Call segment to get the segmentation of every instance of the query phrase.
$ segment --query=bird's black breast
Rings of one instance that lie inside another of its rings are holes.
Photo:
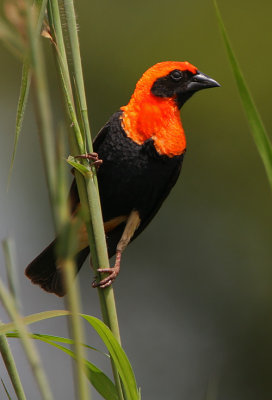
[[[122,112],[116,112],[105,126],[100,132],[94,142],[94,150],[99,154],[99,158],[104,161],[98,171],[98,178],[102,209],[104,222],[120,215],[127,215],[134,209],[138,210],[142,221],[150,221],[155,214],[175,183],[179,174],[183,158],[183,155],[172,157],[162,156],[157,153],[152,140],[147,140],[143,145],[139,145],[129,138],[128,138],[121,125],[121,119]]]

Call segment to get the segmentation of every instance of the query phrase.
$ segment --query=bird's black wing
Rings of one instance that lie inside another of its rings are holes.
[[[169,173],[165,176],[163,180],[164,184],[157,189],[159,190],[154,190],[149,202],[145,204],[144,194],[143,197],[143,205],[139,204],[139,210],[136,206],[136,210],[139,211],[141,222],[139,227],[136,231],[134,235],[131,240],[132,241],[144,230],[154,217],[157,213],[165,200],[174,186],[180,174],[181,169],[184,156],[184,154],[164,161],[167,165],[165,165],[165,169],[169,168]],[[125,226],[125,222],[107,234],[107,243],[108,247],[109,257],[111,257],[115,254],[117,245],[122,235]],[[159,178],[157,174],[157,178]]]
[[[158,194],[153,204],[153,207],[149,212],[141,221],[141,223],[135,234],[133,238],[134,239],[142,232],[154,217],[157,213],[165,200],[176,183],[181,171],[182,164],[184,156],[185,155],[181,155],[177,161],[176,167],[172,172],[164,187],[164,190],[159,193]]]

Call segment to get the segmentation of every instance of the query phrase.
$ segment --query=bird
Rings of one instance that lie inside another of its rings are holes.
[[[180,110],[184,104],[192,95],[201,90],[220,86],[218,82],[200,71],[193,65],[188,62],[170,61],[162,61],[147,69],[137,83],[134,91],[127,105],[123,106],[111,116],[109,120],[99,132],[93,142],[93,152],[87,157],[98,166],[97,175],[108,253],[109,258],[116,255],[114,267],[107,269],[98,269],[99,272],[106,273],[106,277],[98,281],[94,281],[93,286],[103,288],[109,287],[120,272],[121,256],[127,245],[141,233],[155,216],[179,177],[186,149],[186,139],[180,116]],[[63,297],[66,292],[62,277],[62,269],[58,262],[55,240],[27,266],[25,273],[32,283],[37,284],[46,291]],[[81,235],[80,245],[75,259],[78,272],[89,253],[89,249],[86,228],[83,224]],[[79,199],[76,183],[74,179],[71,187],[69,196],[73,215],[78,211]]]

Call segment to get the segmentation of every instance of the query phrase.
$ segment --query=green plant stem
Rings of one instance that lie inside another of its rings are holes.
[[[42,367],[39,355],[31,339],[30,339],[28,330],[25,325],[22,317],[18,314],[14,300],[10,294],[5,288],[3,284],[2,280],[0,280],[0,298],[4,306],[10,317],[13,321],[20,335],[23,347],[32,369],[35,377],[43,400],[51,400],[53,399],[49,385],[46,376]]]
[[[59,53],[59,55],[62,61],[62,68],[65,70],[64,75],[66,78],[66,86],[69,93],[69,97],[73,103],[73,96],[70,81],[69,69],[68,64],[65,47],[65,44],[62,31],[61,19],[59,7],[59,0],[49,0],[48,5],[48,16],[50,25],[50,29],[53,29],[53,34],[56,41],[56,49]]]
[[[95,270],[99,268],[108,268],[109,264],[101,208],[100,203],[95,168],[92,173],[85,175],[83,180],[81,175],[77,172],[75,174],[80,198],[82,206],[87,210],[87,229],[92,257],[92,264]],[[69,102],[68,106],[73,123],[74,130],[76,134],[77,142],[73,137],[70,139],[72,154],[76,155],[88,152],[92,152],[92,143],[89,124],[81,61],[74,6],[73,1],[67,0],[63,1],[66,16],[74,69],[76,90],[78,95],[81,116],[82,116],[85,137],[79,136],[80,128],[75,115],[75,110],[72,109],[73,104],[71,98],[69,101],[69,92],[66,84],[66,96]],[[112,286],[102,291],[98,288],[103,320],[111,329],[116,338],[120,342],[120,334],[114,296]],[[116,383],[119,393],[119,398],[122,399],[123,397],[119,376],[113,363],[113,371]],[[61,73],[65,75],[66,71],[66,66]],[[62,58],[62,63],[67,62]],[[63,79],[65,88],[65,76]]]
[[[75,357],[77,365],[76,371],[78,387],[78,399],[82,400],[86,400],[90,399],[90,395],[87,384],[88,382],[85,375],[85,362],[84,358],[85,350],[81,343],[85,343],[84,337],[84,333],[82,324],[82,320],[80,317],[80,310],[79,289],[77,284],[74,280],[75,272],[75,264],[73,259],[66,259],[63,264],[63,268],[64,272],[67,290],[67,294],[68,308],[71,313],[71,318],[69,321],[70,328],[72,332],[72,336],[74,340]]]
[[[30,64],[33,71],[33,75],[35,87],[35,94],[39,127],[40,127],[40,136],[42,145],[41,147],[45,166],[47,183],[49,190],[49,194],[53,213],[55,228],[57,218],[54,206],[55,202],[56,186],[56,165],[54,139],[53,121],[50,105],[48,86],[46,77],[45,66],[40,40],[40,35],[37,36],[37,15],[37,11],[36,7],[32,7],[29,0],[28,0],[26,9],[28,34],[30,46]],[[48,1],[44,0],[45,4]]]
[[[98,190],[95,179],[96,175],[95,169],[93,169],[91,174],[89,174],[84,177],[86,189],[85,190],[85,196],[82,189],[80,190],[83,201],[87,199],[88,208],[91,216],[94,237],[91,237],[92,231],[88,230],[90,242],[94,240],[96,249],[95,254],[92,251],[93,265],[95,270],[99,267],[109,268],[109,263],[101,209]],[[64,5],[67,18],[67,26],[71,44],[72,57],[74,66],[75,80],[79,96],[79,99],[81,110],[83,117],[84,129],[87,140],[89,153],[93,151],[89,125],[87,107],[84,86],[77,31],[75,13],[73,1],[68,0],[64,0]],[[118,326],[118,322],[112,287],[102,291],[108,313],[108,322],[116,337],[120,342],[120,334]],[[74,156],[78,150],[79,150],[82,155],[87,150],[82,147],[82,143],[77,143],[78,146],[72,149]]]
[[[26,400],[26,398],[20,378],[18,373],[14,359],[7,340],[5,336],[4,335],[0,335],[0,351],[4,362],[12,383],[15,392],[17,396],[18,400]]]
[[[10,239],[6,239],[2,241],[3,250],[5,259],[6,270],[8,282],[8,286],[9,290],[15,301],[17,308],[18,310],[19,308],[18,287],[16,272],[15,267],[14,256],[13,258],[14,252],[12,251],[13,247],[13,243]]]
[[[0,335],[0,351],[7,370],[9,374],[11,381],[18,399],[21,400],[26,400],[23,388],[16,366],[12,353],[9,347],[8,341],[4,335]],[[7,239],[2,242],[8,281],[9,290],[14,301],[17,310],[19,303],[17,293],[16,276],[14,268],[13,253],[11,249],[12,244],[10,240]],[[1,320],[0,323],[1,326]]]

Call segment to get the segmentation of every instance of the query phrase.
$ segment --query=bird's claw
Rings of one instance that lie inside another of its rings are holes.
[[[109,275],[105,278],[98,282],[95,280],[93,281],[92,286],[93,287],[95,288],[98,287],[102,289],[109,287],[114,281],[118,275],[120,270],[120,266],[116,266],[112,268],[103,268],[97,269],[97,272],[102,273],[108,273]]]
[[[81,155],[75,156],[75,158],[79,158],[86,159],[90,161],[91,161],[91,166],[95,166],[96,169],[98,169],[101,165],[103,162],[104,161],[98,158],[98,154],[94,152],[90,153],[82,154]]]

